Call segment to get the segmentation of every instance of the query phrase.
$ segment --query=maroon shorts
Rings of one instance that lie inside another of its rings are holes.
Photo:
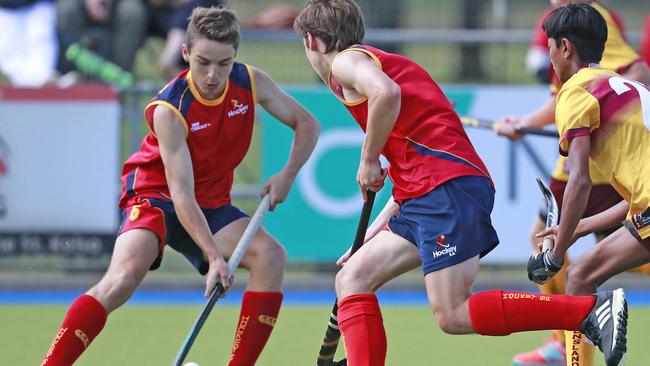
[[[599,184],[594,186],[593,184],[583,216],[583,218],[595,215],[608,209],[622,201],[623,199],[611,185],[607,184]],[[550,188],[557,201],[559,210],[561,215],[562,204],[563,197],[567,182],[558,180],[551,178],[550,183]],[[611,234],[621,226],[619,225],[612,228],[597,232],[594,234],[605,236]],[[546,221],[546,207],[540,210],[540,218],[544,221]]]
[[[644,211],[639,213],[634,214],[629,220],[624,221],[624,225],[628,230],[638,241],[641,244],[650,252],[650,208],[648,208]]]

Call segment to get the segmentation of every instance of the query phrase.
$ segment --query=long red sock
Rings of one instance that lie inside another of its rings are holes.
[[[97,336],[104,326],[107,318],[107,313],[103,305],[92,296],[84,294],[78,297],[70,306],[59,329],[57,334],[52,343],[41,366],[70,366],[81,355],[96,336]]]
[[[246,291],[243,297],[242,306],[234,341],[231,357],[228,364],[230,366],[250,366],[254,365],[262,351],[274,327],[280,309],[283,296],[281,292],[258,292]]]
[[[572,330],[578,330],[581,322],[589,313],[595,304],[596,298],[592,296],[548,295],[534,293],[492,290],[475,294],[469,298],[469,309],[471,320],[477,334],[500,336],[516,332],[536,330],[551,330],[555,329]]]
[[[339,300],[338,317],[338,322],[342,333],[344,337],[347,354],[348,364],[355,366],[384,366],[387,349],[387,343],[382,316],[377,297],[373,294],[359,294],[357,295],[351,295]]]

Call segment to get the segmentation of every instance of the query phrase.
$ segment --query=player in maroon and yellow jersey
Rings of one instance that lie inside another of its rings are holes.
[[[641,56],[650,67],[650,15],[646,17],[643,31],[641,41],[640,50]]]
[[[604,304],[625,305],[623,290],[593,296],[539,295],[530,293],[495,290],[472,294],[471,289],[479,269],[479,260],[499,243],[490,219],[495,191],[489,174],[470,142],[453,107],[427,72],[410,59],[362,44],[365,31],[361,11],[353,0],[310,0],[297,18],[294,27],[303,41],[307,58],[315,70],[344,104],[365,133],[357,176],[361,192],[381,190],[386,175],[378,160],[382,153],[390,163],[387,172],[394,184],[393,195],[368,231],[365,243],[354,256],[345,253],[337,262],[344,265],[336,277],[336,291],[339,299],[338,322],[344,337],[349,364],[356,366],[384,366],[387,349],[386,338],[380,307],[375,293],[384,283],[409,270],[422,266],[429,303],[441,329],[452,334],[507,335],[514,332],[545,329],[590,329],[596,326],[593,312]],[[625,312],[613,314],[619,322],[609,321],[593,341],[600,342],[603,337],[618,339],[611,350],[604,350],[608,365],[616,365],[621,356],[620,349],[625,347]]]
[[[551,97],[538,109],[524,116],[509,116],[502,119],[496,124],[496,133],[515,139],[523,137],[514,130],[518,127],[541,127],[553,123],[556,101],[556,95],[562,85],[550,64],[547,37],[541,26],[549,14],[557,7],[569,3],[569,0],[551,0],[552,8],[542,14],[536,26],[527,57],[527,66],[539,76],[547,76],[550,83]],[[615,12],[602,6],[598,2],[586,0],[572,1],[587,3],[599,12],[606,21],[609,34],[601,62],[601,67],[622,73],[625,77],[646,82],[650,81],[650,70],[641,61],[640,57],[625,40],[623,22]],[[566,364],[565,342],[567,345],[566,352],[575,353],[578,347],[579,361],[573,363],[577,366],[593,366],[593,348],[583,342],[577,347],[573,343],[580,338],[580,334],[566,333],[557,330],[543,345],[531,351],[515,355],[512,362],[516,366],[561,366]],[[611,186],[607,178],[592,164],[590,171],[593,186],[584,215],[590,217],[613,206],[623,199]],[[549,184],[561,210],[563,202],[562,198],[569,175],[568,163],[565,157],[559,156],[552,174]],[[540,287],[540,292],[546,294],[564,294],[564,275],[562,273]],[[532,245],[535,249],[541,240],[533,236],[545,227],[545,209],[535,216],[530,232]],[[612,227],[595,233],[598,241],[612,232]],[[645,273],[650,273],[650,267],[642,266],[638,270]],[[565,258],[565,267],[569,259]]]
[[[538,267],[540,273],[552,276],[561,264],[567,250],[577,238],[591,232],[614,226],[624,219],[624,225],[576,260],[567,269],[567,293],[586,294],[595,292],[597,287],[616,274],[650,262],[650,170],[647,164],[647,157],[650,152],[650,89],[644,84],[624,78],[615,72],[603,69],[599,64],[608,35],[605,19],[592,7],[582,4],[572,4],[555,10],[544,23],[544,30],[548,33],[551,62],[560,80],[564,83],[558,94],[555,117],[560,137],[560,153],[569,157],[570,173],[563,198],[564,206],[559,225],[540,233],[538,237],[549,235],[555,239],[555,246],[539,255],[545,264]],[[590,159],[624,199],[621,203],[599,214],[581,220],[592,184],[590,176]],[[602,313],[603,319],[612,314]]]
[[[284,92],[260,69],[234,61],[239,41],[239,27],[235,14],[226,8],[195,8],[192,14],[181,54],[191,66],[171,81],[150,101],[145,110],[146,123],[150,130],[139,149],[124,165],[122,180],[123,188],[120,204],[122,211],[122,222],[109,268],[101,281],[73,302],[42,365],[71,365],[101,330],[109,314],[128,300],[149,270],[159,267],[166,244],[183,254],[206,279],[206,296],[219,280],[227,289],[232,283],[225,261],[230,255],[249,222],[247,215],[231,204],[230,193],[233,181],[233,171],[245,156],[251,141],[256,103],[293,130],[295,137],[288,161],[282,170],[267,181],[260,194],[271,196],[271,209],[285,200],[298,171],[309,156],[315,145],[318,133],[318,124],[308,112]],[[250,273],[229,365],[250,366],[254,364],[271,333],[282,302],[281,288],[286,256],[284,248],[264,230],[259,230],[240,265]]]

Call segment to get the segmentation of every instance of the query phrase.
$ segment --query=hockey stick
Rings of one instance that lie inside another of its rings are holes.
[[[331,313],[325,336],[321,345],[317,361],[317,366],[347,366],[347,361],[345,358],[337,362],[333,360],[340,340],[341,333],[338,324],[337,316],[338,308],[338,299],[336,299]],[[363,245],[367,227],[368,226],[376,193],[369,190],[367,192],[367,199],[364,203],[351,250],[350,257]]]
[[[476,128],[489,129],[494,129],[494,122],[489,120],[474,118],[475,117],[461,116],[461,121],[463,125]],[[516,129],[517,133],[536,135],[550,137],[559,137],[557,131],[535,128],[520,127]]]
[[[557,202],[552,192],[548,186],[543,180],[539,178],[536,179],[540,189],[546,200],[547,209],[546,222],[546,229],[557,225],[559,218],[559,211]],[[554,243],[553,239],[549,237],[544,239],[542,246],[542,251],[546,251],[548,249],[553,247]]]
[[[268,193],[263,199],[257,209],[234,250],[228,262],[228,272],[232,275],[245,254],[262,222],[265,214],[269,208],[270,204],[270,196]],[[223,294],[224,290],[223,285],[219,282],[213,289],[207,302],[191,329],[186,339],[180,349],[172,366],[181,366],[186,357],[198,334],[218,299]]]

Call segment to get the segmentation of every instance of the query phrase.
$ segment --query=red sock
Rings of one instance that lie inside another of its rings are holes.
[[[595,304],[596,298],[591,296],[547,295],[534,293],[492,290],[475,294],[469,298],[469,310],[472,323],[477,334],[499,336],[506,335],[516,332],[538,330],[578,330],[580,323],[589,313]]]
[[[78,297],[70,306],[59,329],[57,334],[41,365],[42,366],[67,366],[72,365],[104,327],[107,317],[107,313],[102,304],[97,301],[94,297],[85,294]]]
[[[278,316],[283,296],[281,292],[259,292],[245,291],[243,298],[241,311],[236,332],[231,357],[228,364],[230,366],[253,366],[262,351],[272,331]]]
[[[373,294],[359,294],[357,295],[351,295],[339,300],[338,317],[338,322],[345,341],[348,363],[349,365],[360,366],[384,366],[387,349],[387,343],[382,316],[377,297]]]

